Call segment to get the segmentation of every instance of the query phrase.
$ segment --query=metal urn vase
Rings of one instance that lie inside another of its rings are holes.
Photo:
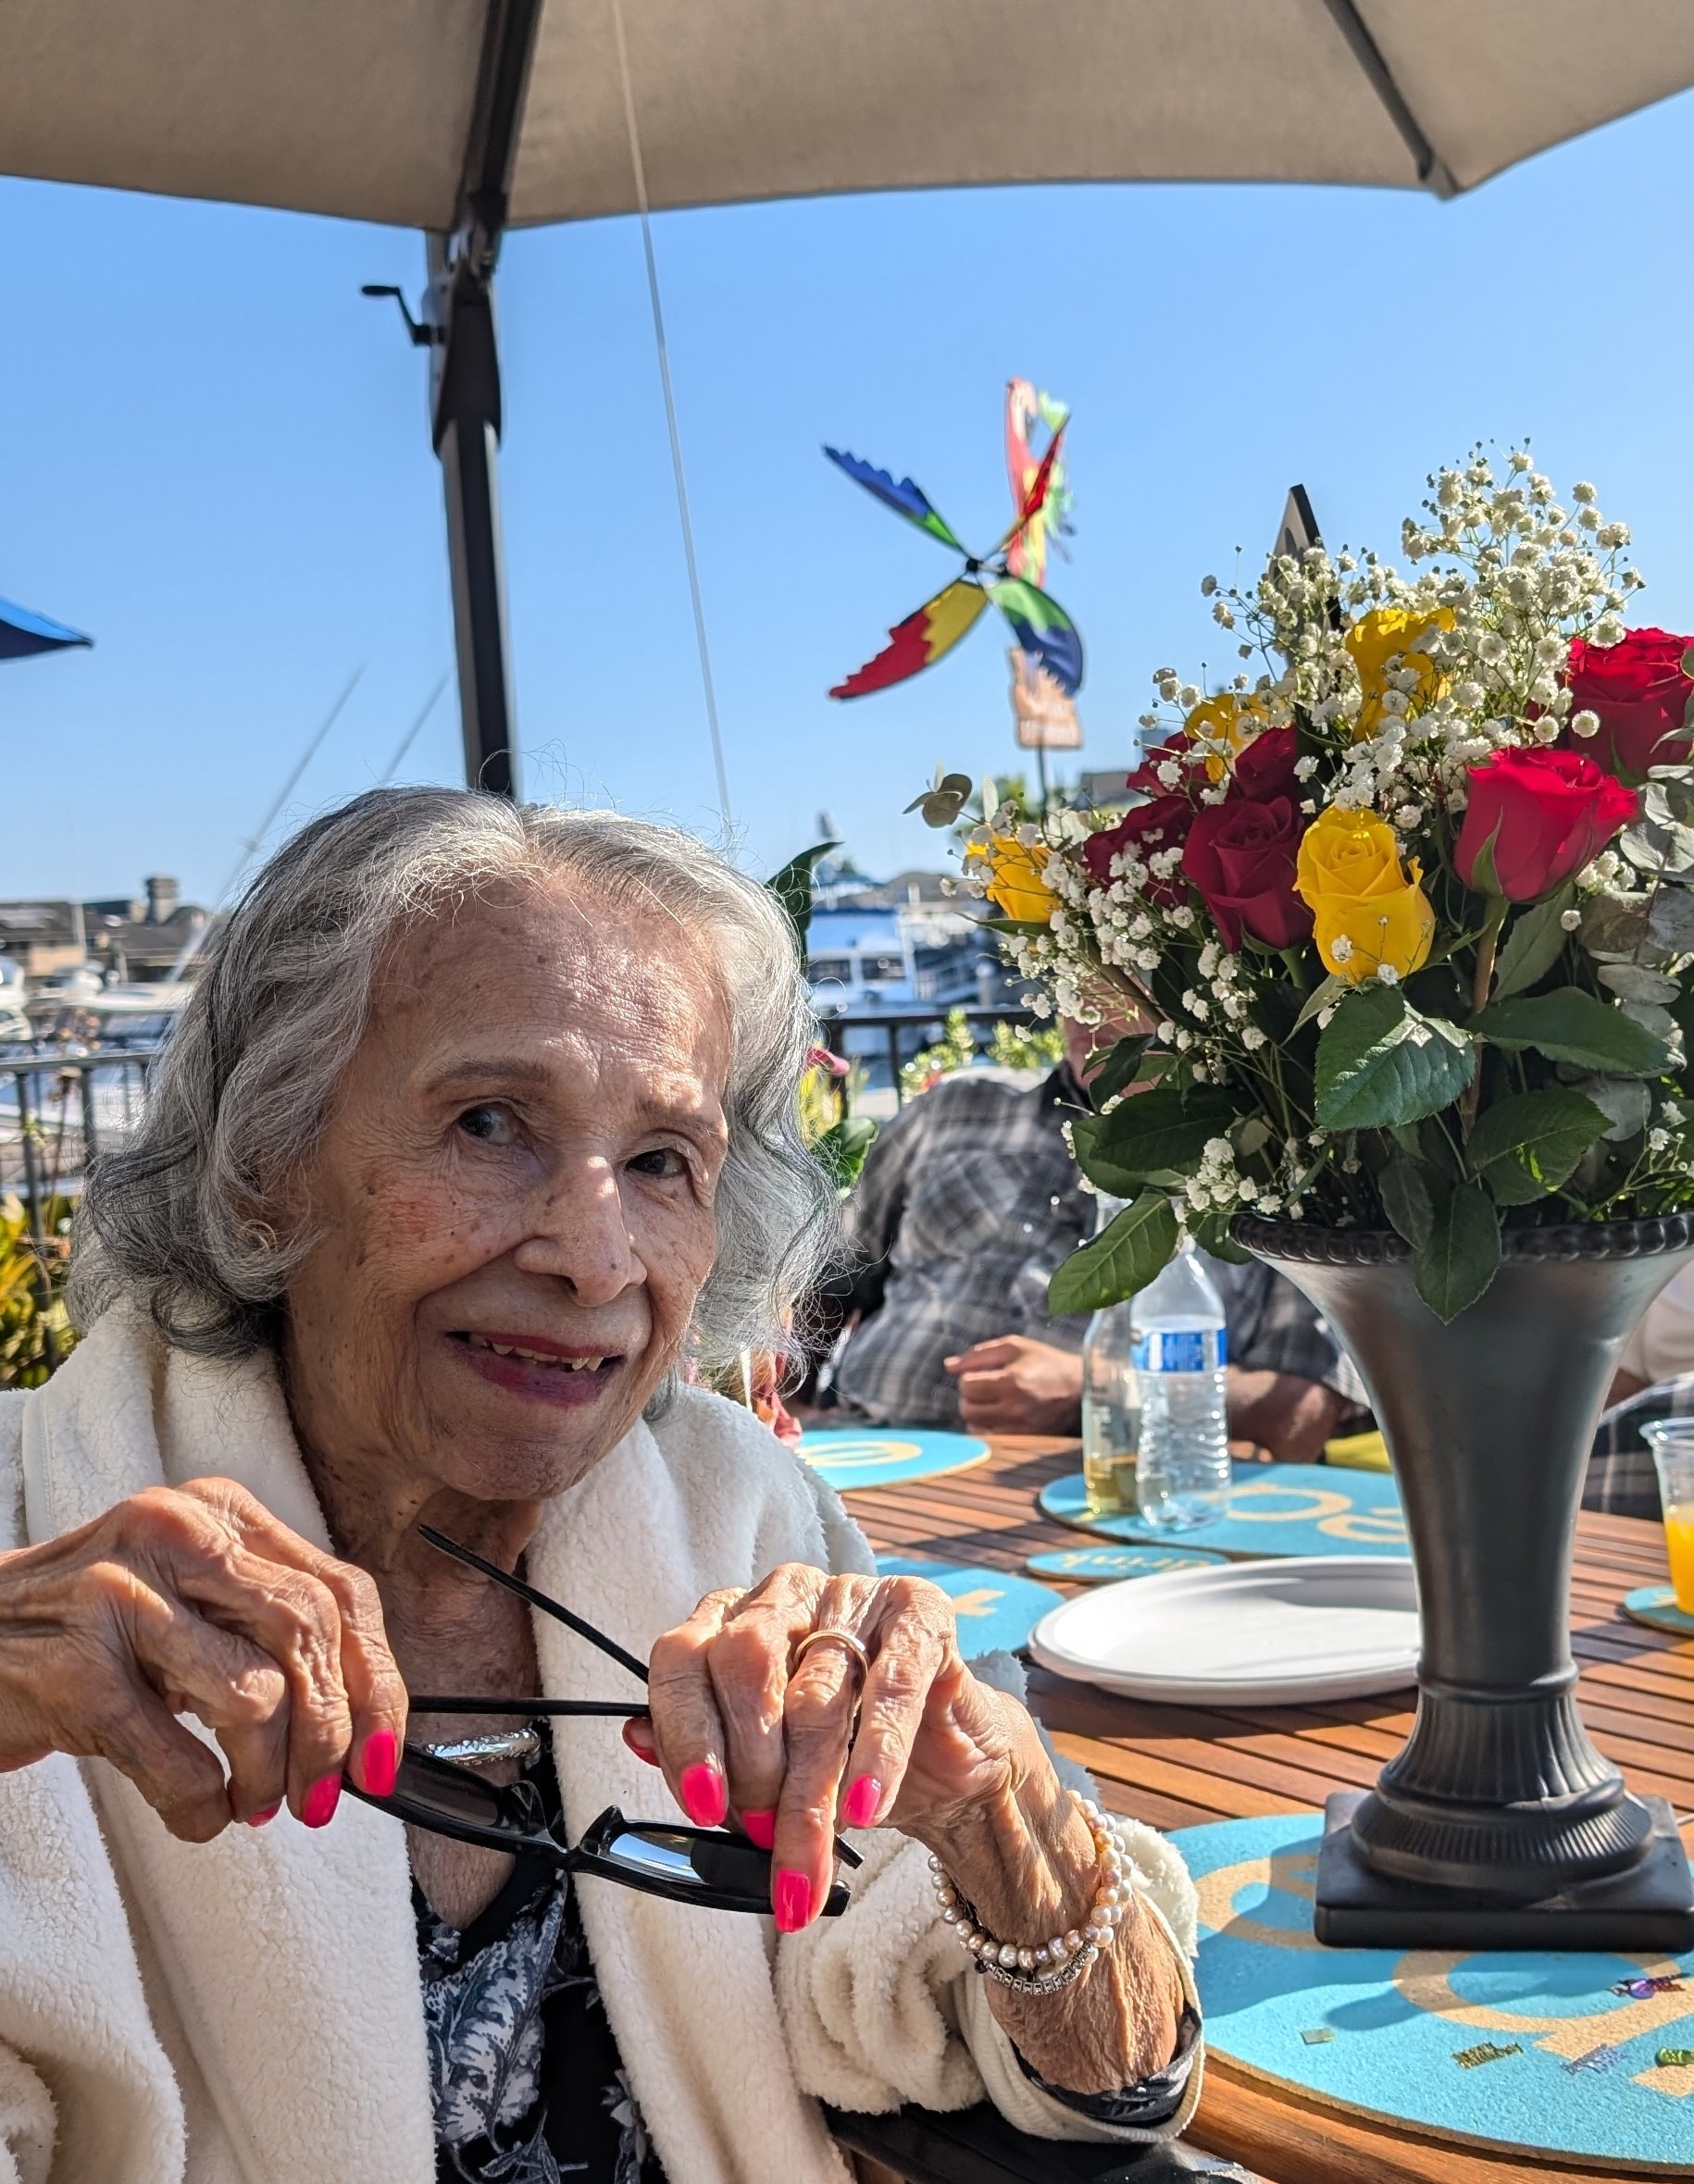
[[[1569,1636],[1569,1585],[1574,1531],[1594,1427],[1623,1344],[1655,1294],[1694,1252],[1694,1217],[1653,1221],[1507,1231],[1498,1276],[1480,1300],[1444,1325],[1415,1293],[1408,1247],[1394,1234],[1357,1233],[1240,1218],[1239,1243],[1290,1278],[1323,1313],[1358,1364],[1388,1444],[1407,1519],[1423,1620],[1417,1714],[1412,1735],[1370,1791],[1331,1797],[1316,1880],[1314,1931],[1320,1941],[1341,1945],[1684,1951],[1694,1946],[1694,1883],[1668,1805],[1635,1795],[1589,1740],[1578,1712]]]

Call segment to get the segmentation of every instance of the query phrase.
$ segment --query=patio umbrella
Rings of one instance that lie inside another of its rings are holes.
[[[0,599],[0,660],[25,657],[49,651],[92,645],[93,639],[51,619]]]
[[[423,228],[431,237],[430,292],[412,337],[432,354],[434,440],[445,471],[467,767],[473,779],[512,787],[493,462],[501,419],[491,282],[504,226],[823,192],[1058,180],[1277,180],[1464,190],[1541,149],[1694,83],[1694,6],[1687,0],[8,0],[0,12],[0,168],[17,174],[293,208]]]

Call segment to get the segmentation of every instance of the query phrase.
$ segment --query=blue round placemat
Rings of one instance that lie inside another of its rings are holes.
[[[989,1452],[987,1444],[970,1436],[932,1430],[869,1427],[860,1430],[824,1430],[804,1433],[798,1446],[801,1456],[838,1492],[910,1482],[957,1471],[979,1462]]]
[[[1314,1815],[1219,1822],[1174,1834],[1200,1890],[1201,1942],[1197,1972],[1210,2052],[1318,2101],[1439,2135],[1603,2164],[1605,2175],[1647,2167],[1688,2176],[1694,2140],[1694,2064],[1658,2065],[1659,2052],[1694,2051],[1694,1954],[1679,1958],[1637,1954],[1416,1951],[1323,1948],[1311,1934],[1313,1877],[1323,1822]]]
[[[1667,1582],[1638,1588],[1629,1593],[1621,1603],[1624,1613],[1640,1623],[1681,1636],[1694,1638],[1694,1615],[1676,1607],[1673,1587]]]
[[[1396,1484],[1390,1475],[1317,1466],[1235,1462],[1224,1512],[1217,1520],[1178,1533],[1152,1528],[1136,1515],[1089,1517],[1084,1479],[1080,1471],[1053,1482],[1040,1492],[1040,1508],[1050,1517],[1101,1538],[1177,1548],[1204,1548],[1232,1558],[1334,1555],[1407,1557],[1409,1545]]]
[[[884,1576],[910,1575],[925,1578],[940,1586],[953,1601],[960,1651],[967,1660],[993,1651],[1017,1651],[1024,1647],[1036,1622],[1063,1601],[1064,1595],[1004,1570],[956,1565],[917,1557],[878,1556],[878,1570]]]
[[[1215,1552],[1186,1548],[1126,1545],[1069,1547],[1035,1554],[1026,1559],[1025,1569],[1037,1576],[1053,1576],[1079,1583],[1101,1583],[1161,1574],[1176,1569],[1225,1563],[1228,1557]]]

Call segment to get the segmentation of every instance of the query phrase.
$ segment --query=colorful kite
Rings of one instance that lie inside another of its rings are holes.
[[[1067,697],[1078,690],[1084,675],[1080,635],[1067,614],[1028,574],[1029,537],[1062,513],[1054,495],[1065,427],[1061,416],[1051,441],[1015,501],[1015,521],[988,556],[973,557],[910,478],[900,481],[847,453],[826,447],[828,457],[888,507],[964,558],[964,573],[891,632],[888,647],[829,692],[836,699],[853,698],[893,686],[930,666],[961,640],[992,601],[1006,620],[1021,651],[1044,668]],[[1040,559],[1044,565],[1044,527]]]

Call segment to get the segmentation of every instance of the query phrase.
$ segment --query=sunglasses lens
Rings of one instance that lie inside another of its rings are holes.
[[[494,1786],[463,1768],[417,1755],[408,1748],[402,1759],[393,1795],[399,1800],[451,1821],[490,1830],[511,1825],[509,1800],[501,1798]]]
[[[750,1897],[761,1905],[768,1898],[770,1884],[770,1855],[741,1838],[700,1833],[650,1823],[626,1824],[606,1841],[602,1855],[648,1880]]]

